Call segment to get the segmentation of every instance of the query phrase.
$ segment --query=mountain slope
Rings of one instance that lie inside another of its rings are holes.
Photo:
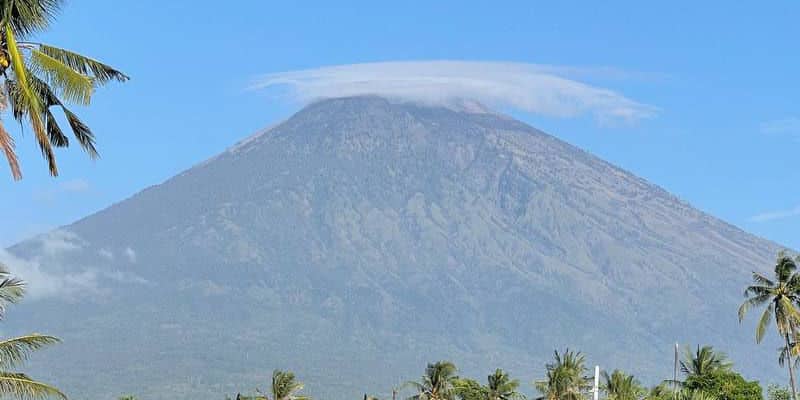
[[[776,372],[770,348],[754,349],[751,326],[740,328],[735,315],[750,270],[768,268],[778,247],[701,212],[646,181],[515,120],[478,109],[460,110],[394,102],[373,96],[326,100],[310,105],[286,121],[173,178],[54,233],[15,246],[10,252],[23,259],[32,259],[76,289],[30,302],[10,318],[15,327],[33,327],[63,336],[67,342],[33,365],[75,394],[102,398],[133,391],[145,398],[216,398],[264,385],[271,368],[295,369],[315,395],[342,400],[368,392],[387,393],[392,385],[417,376],[426,362],[442,358],[455,360],[465,373],[482,377],[498,366],[510,369],[526,382],[543,374],[543,364],[554,348],[579,347],[604,366],[635,371],[650,383],[671,375],[671,342],[711,343],[729,352],[745,372],[765,379]]]

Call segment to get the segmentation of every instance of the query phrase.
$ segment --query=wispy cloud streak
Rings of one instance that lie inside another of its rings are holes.
[[[609,89],[592,86],[566,77],[574,74],[574,68],[517,63],[496,62],[440,61],[420,61],[416,62],[387,62],[333,66],[263,75],[252,84],[253,89],[288,88],[291,94],[303,102],[325,98],[364,95],[379,95],[436,104],[447,104],[462,100],[475,100],[492,107],[506,107],[553,117],[572,117],[589,114],[601,120],[622,120],[632,122],[655,115],[658,108],[637,102]]]
[[[784,219],[789,218],[800,216],[800,205],[793,208],[782,210],[771,211],[758,214],[748,219],[753,222],[765,222]]]

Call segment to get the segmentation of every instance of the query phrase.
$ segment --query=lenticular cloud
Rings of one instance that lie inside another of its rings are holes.
[[[447,104],[459,100],[473,100],[495,107],[506,107],[553,117],[571,117],[589,114],[603,120],[615,120],[634,121],[654,115],[656,111],[654,107],[634,101],[612,90],[593,86],[564,77],[570,69],[521,63],[448,61],[421,61],[417,62],[386,62],[333,66],[263,75],[252,85],[253,89],[267,89],[284,88],[301,101],[308,101],[324,98],[363,95],[377,95],[411,100],[434,104]]]

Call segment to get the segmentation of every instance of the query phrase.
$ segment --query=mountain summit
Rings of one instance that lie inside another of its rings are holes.
[[[292,369],[306,383],[311,394],[330,399],[351,399],[364,393],[385,393],[402,381],[418,376],[427,361],[453,360],[465,375],[484,376],[501,366],[526,383],[542,376],[553,349],[578,348],[603,367],[628,369],[650,384],[671,377],[673,343],[711,344],[729,353],[746,375],[761,379],[779,373],[767,348],[758,349],[765,357],[748,357],[754,351],[751,326],[740,328],[735,313],[751,270],[769,268],[778,247],[697,210],[654,185],[519,121],[477,108],[432,107],[372,97],[325,99],[310,105],[282,123],[165,182],[46,236],[24,242],[9,250],[18,258],[36,260],[46,273],[78,288],[28,302],[9,317],[11,325],[61,335],[66,342],[37,359],[47,378],[75,397],[106,398],[131,391],[145,398],[217,398],[266,386],[272,368]]]

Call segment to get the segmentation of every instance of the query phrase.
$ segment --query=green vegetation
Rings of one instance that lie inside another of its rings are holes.
[[[407,400],[455,400],[456,388],[455,384],[459,381],[456,375],[457,370],[454,364],[446,361],[441,361],[428,365],[420,381],[410,381],[406,383],[406,386],[412,387],[416,393],[412,396]]]
[[[455,397],[461,400],[524,400],[526,397],[519,392],[519,380],[513,379],[505,372],[501,369],[496,369],[494,373],[488,376],[487,381],[487,385],[482,385],[473,379],[457,377],[453,381],[454,391]]]
[[[779,357],[779,363],[785,364],[788,368],[792,399],[797,400],[794,367],[793,362],[783,362],[798,355],[797,341],[791,339],[797,337],[800,320],[800,313],[797,308],[800,303],[800,277],[797,273],[797,263],[800,258],[794,259],[785,253],[780,253],[774,267],[774,278],[770,279],[756,272],[752,273],[753,284],[746,288],[744,294],[746,299],[738,311],[740,323],[749,309],[753,307],[765,307],[756,328],[756,342],[761,342],[770,323],[774,319],[778,334],[785,340],[785,346]]]
[[[456,397],[461,400],[486,400],[489,395],[489,389],[485,386],[470,378],[457,378],[454,383]]]
[[[723,353],[717,352],[710,346],[698,346],[694,352],[687,348],[683,359],[680,363],[682,372],[685,379],[679,383],[683,391],[703,393],[719,400],[747,400],[762,399],[762,389],[759,383],[754,381],[747,381],[739,374],[733,371],[733,365]]]
[[[74,112],[67,108],[68,104],[88,105],[96,88],[113,80],[124,81],[129,79],[125,74],[103,63],[68,50],[28,40],[31,36],[48,28],[64,0],[4,0],[0,6],[0,69],[4,82],[0,96],[0,110],[5,110],[10,106],[13,118],[21,123],[27,122],[32,128],[42,154],[47,161],[50,173],[54,176],[59,175],[53,148],[70,146],[68,140],[51,109],[61,110],[75,138],[92,159],[98,156],[94,135],[86,124],[80,120]],[[21,179],[21,170],[15,151],[14,139],[0,122],[0,148],[4,153],[14,179]]]
[[[697,346],[696,350],[693,354],[688,347],[685,352],[684,359],[680,361],[681,368],[681,372],[685,374],[687,378],[707,376],[719,372],[728,372],[732,367],[732,363],[728,361],[724,354],[715,352],[711,346]]]
[[[604,371],[602,373],[602,383],[601,388],[606,394],[608,400],[637,400],[642,398],[647,391],[633,376],[619,370],[615,370],[610,375]]]
[[[579,352],[574,352],[567,349],[562,355],[557,351],[554,352],[554,362],[546,364],[547,375],[546,378],[535,382],[535,387],[541,394],[540,400],[576,400],[581,399],[583,395],[590,387],[590,381],[586,374],[587,370],[585,366],[585,356]]]
[[[672,390],[673,381],[666,381],[648,390],[632,375],[617,369],[610,373],[602,372],[600,386],[601,398],[605,400],[763,400],[762,389],[758,382],[747,381],[733,369],[733,365],[722,353],[716,352],[709,346],[698,346],[694,352],[687,348],[681,364],[684,379],[677,383],[677,390]],[[459,376],[455,365],[447,360],[428,364],[423,375],[419,381],[408,382],[405,387],[412,392],[405,400],[433,399],[446,400],[526,400],[525,396],[519,391],[520,381],[513,379],[503,370],[497,368],[488,378],[485,385],[471,378]],[[553,362],[546,364],[547,378],[532,382],[541,395],[535,399],[551,400],[587,400],[592,398],[592,381],[586,376],[585,357],[581,352],[565,351],[555,351]],[[309,399],[304,397],[286,397],[282,394],[273,392],[272,396],[247,396],[237,395],[237,400]],[[788,391],[775,386],[769,386],[769,400],[787,400]],[[275,371],[290,376],[291,387],[302,387],[290,373]],[[380,400],[376,397],[364,394],[364,400]]]
[[[494,373],[488,376],[488,380],[487,391],[485,399],[488,400],[519,400],[524,399],[524,396],[518,392],[519,386],[519,381],[515,379],[511,379],[507,373],[500,369],[496,369]]]
[[[767,392],[768,396],[768,400],[789,400],[791,397],[791,392],[786,388],[772,384],[768,386]]]
[[[238,393],[235,400],[309,400],[307,396],[300,395],[299,393],[304,388],[304,384],[296,379],[295,375],[291,372],[278,370],[273,370],[272,378],[269,393],[267,393],[257,390],[258,394],[254,396],[244,396]]]
[[[759,383],[755,381],[746,381],[740,374],[729,371],[719,371],[704,376],[692,377],[686,380],[685,387],[690,390],[699,391],[716,396],[717,400],[749,400],[762,398],[762,389]]]
[[[23,336],[0,341],[0,396],[24,399],[38,399],[52,397],[66,399],[65,395],[54,387],[35,380],[22,373],[10,371],[18,367],[28,359],[31,353],[42,348],[60,342],[56,337],[37,334],[30,334]],[[21,300],[25,292],[25,282],[10,276],[9,272],[4,266],[0,264],[0,317],[4,316],[7,305],[15,303]]]

